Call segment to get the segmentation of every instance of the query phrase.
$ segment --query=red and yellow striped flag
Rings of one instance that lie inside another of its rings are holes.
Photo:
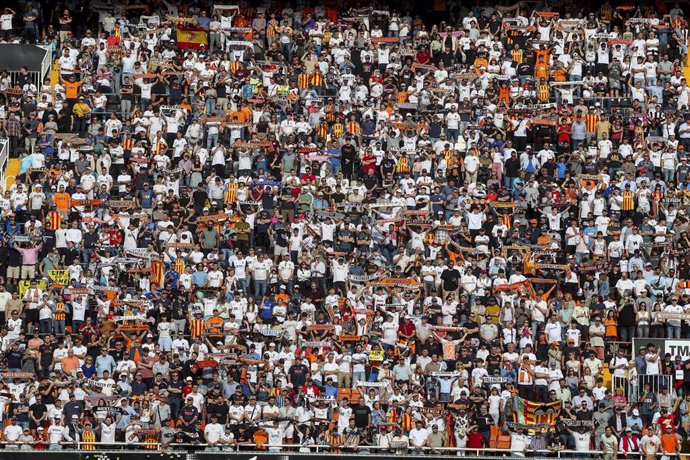
[[[165,268],[163,262],[159,261],[153,261],[151,267],[151,285],[156,284],[160,288],[164,288],[164,282]]]

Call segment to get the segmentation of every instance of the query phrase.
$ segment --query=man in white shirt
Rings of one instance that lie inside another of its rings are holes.
[[[12,447],[17,448],[17,446],[10,444],[17,441],[23,432],[22,427],[18,425],[15,417],[11,417],[11,423],[6,426],[4,430],[4,438],[7,443],[6,448],[10,448]]]
[[[625,357],[622,349],[619,349],[616,356],[612,358],[609,364],[609,370],[611,370],[614,376],[625,377],[627,367],[629,363],[628,359]]]
[[[266,293],[267,287],[267,283],[273,263],[261,253],[258,257],[257,260],[252,263],[250,271],[253,273],[255,297],[260,298]]]
[[[219,444],[222,444],[222,440],[224,432],[224,427],[218,422],[218,418],[217,414],[211,414],[211,422],[206,425],[204,429],[204,437],[208,445],[204,451],[215,452],[220,451]]]
[[[62,450],[62,445],[60,444],[63,440],[65,436],[66,428],[62,425],[60,417],[55,417],[54,422],[48,429],[49,445],[49,450]]]
[[[417,421],[414,429],[410,430],[409,437],[411,447],[414,448],[417,454],[421,454],[422,448],[425,444],[428,436],[428,430],[422,427],[422,421]]]

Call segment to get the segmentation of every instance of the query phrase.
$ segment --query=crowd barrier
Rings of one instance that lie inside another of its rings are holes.
[[[184,460],[219,460],[230,457],[234,460],[313,460],[314,456],[322,456],[327,453],[331,458],[340,456],[352,460],[369,460],[373,454],[380,458],[412,457],[451,458],[462,457],[466,458],[503,459],[510,457],[522,457],[577,458],[581,460],[600,459],[602,452],[593,450],[568,450],[552,451],[546,450],[518,452],[510,449],[487,448],[483,449],[447,447],[443,448],[398,449],[394,452],[390,447],[369,446],[352,449],[328,446],[284,444],[272,446],[249,444],[216,447],[211,452],[206,444],[170,444],[165,447],[148,443],[122,443],[88,443],[89,447],[94,446],[96,450],[83,450],[84,445],[66,444],[62,450],[36,450],[29,448],[0,449],[0,457],[15,460],[167,460],[175,459]],[[625,457],[629,459],[641,459],[640,453]],[[309,447],[310,452],[300,452],[299,448]],[[663,457],[659,452],[657,459]]]
[[[612,375],[612,389],[622,388],[628,403],[638,403],[645,384],[649,383],[652,392],[659,393],[662,387],[668,388],[670,393],[674,398],[676,395],[674,384],[675,380],[673,376],[667,375],[638,375],[631,378]]]

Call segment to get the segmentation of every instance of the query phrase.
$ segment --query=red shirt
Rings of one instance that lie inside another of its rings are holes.
[[[363,171],[367,175],[370,170],[375,172],[376,170],[376,158],[372,155],[365,155],[362,159],[362,163],[364,163]]]
[[[107,232],[109,239],[109,243],[114,246],[119,245],[122,241],[122,235],[120,231],[116,230],[108,230]]]
[[[406,336],[413,336],[416,330],[416,329],[415,325],[411,322],[407,323],[407,324],[404,322],[399,325],[398,331],[405,335]]]
[[[484,438],[480,433],[471,432],[466,436],[468,436],[468,440],[467,447],[470,448],[483,448],[484,446],[485,439]]]

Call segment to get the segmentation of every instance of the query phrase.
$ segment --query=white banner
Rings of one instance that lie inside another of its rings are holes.
[[[361,387],[380,388],[384,388],[388,386],[388,382],[372,382],[360,381],[356,381],[354,386],[357,387]]]

